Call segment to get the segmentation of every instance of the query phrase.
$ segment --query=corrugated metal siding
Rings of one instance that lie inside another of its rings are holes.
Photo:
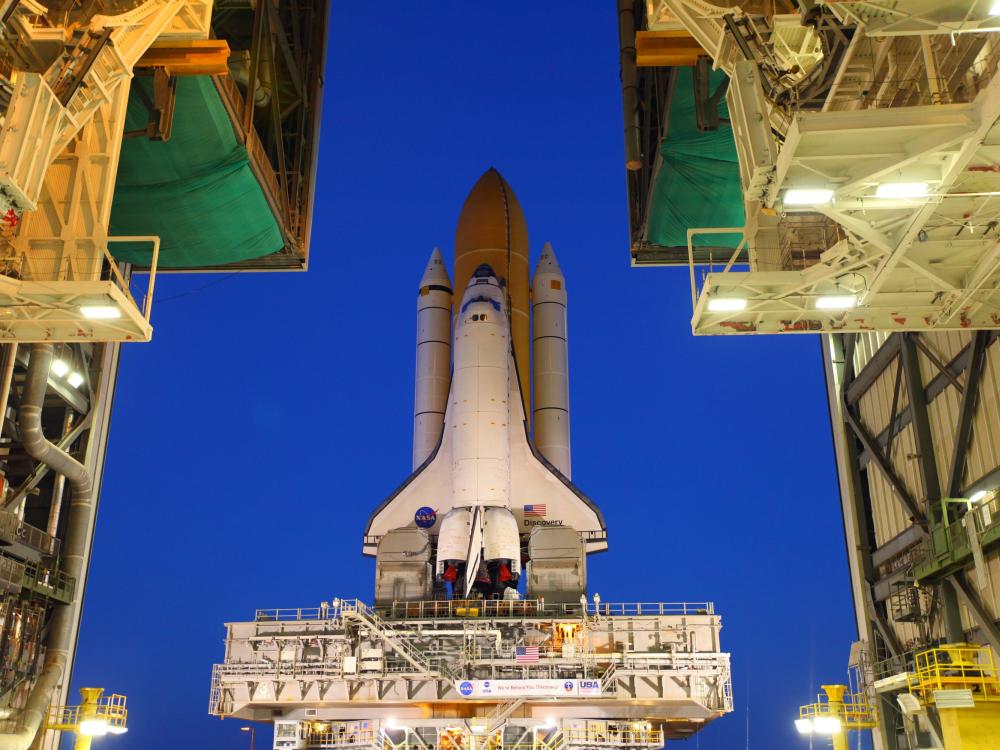
[[[987,348],[987,355],[980,390],[980,398],[977,408],[972,434],[966,481],[967,486],[1000,467],[1000,339]]]
[[[860,372],[863,368],[874,355],[877,350],[883,345],[888,338],[890,334],[885,332],[858,333],[858,340],[855,346],[854,357],[854,372]]]
[[[1000,339],[988,346],[963,483],[965,488],[1000,468]],[[928,415],[941,487],[938,491],[945,494],[954,448],[955,433],[963,396],[950,381],[928,403]],[[867,473],[877,547],[884,544],[910,526],[909,515],[887,480],[874,463],[869,463]],[[858,414],[871,435],[878,436],[889,427],[898,360],[893,360],[857,401]],[[923,508],[925,495],[922,483],[913,427],[908,425],[893,438],[888,458],[899,478]],[[944,364],[950,364],[972,341],[973,333],[964,331],[921,334],[922,343]],[[990,589],[979,592],[985,604],[995,617],[1000,613],[1000,552],[987,557],[991,580]],[[855,350],[854,362],[857,374],[875,355],[879,346],[884,345],[889,335],[878,333],[860,335]],[[918,351],[922,383],[926,389],[941,373],[937,365],[922,351]],[[918,642],[921,637],[919,627],[909,623],[892,623],[901,642],[907,644]],[[909,398],[904,377],[901,385],[896,414],[904,414],[908,408]],[[962,614],[967,629],[974,627],[974,619],[963,605]],[[939,617],[931,635],[942,635]],[[964,385],[965,374],[960,372],[956,378]],[[975,585],[976,575],[970,572],[969,580]]]

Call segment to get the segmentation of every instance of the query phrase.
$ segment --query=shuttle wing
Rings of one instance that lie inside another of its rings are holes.
[[[584,493],[546,461],[530,442],[523,417],[524,411],[517,379],[511,377],[510,398],[511,409],[510,450],[511,511],[522,533],[529,533],[536,526],[568,526],[585,535],[587,553],[607,550],[607,538],[605,522],[600,510]],[[452,497],[450,428],[451,408],[446,409],[441,441],[426,462],[420,467],[376,509],[370,518],[365,534],[363,552],[375,556],[378,539],[391,530],[409,526],[419,526],[436,535],[442,518],[453,506]],[[511,373],[517,373],[511,352]]]

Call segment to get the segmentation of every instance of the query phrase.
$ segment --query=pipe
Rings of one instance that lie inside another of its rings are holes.
[[[3,366],[2,379],[0,379],[0,435],[2,435],[2,427],[6,419],[6,415],[16,359],[18,345],[17,341],[5,346],[5,356],[3,362]]]
[[[640,130],[638,122],[638,72],[636,60],[636,43],[635,14],[632,0],[619,0],[618,7],[620,35],[620,69],[624,116],[624,130],[626,169],[630,171],[639,171],[643,165],[640,143]]]
[[[72,498],[62,556],[62,571],[75,580],[81,580],[92,508],[92,481],[85,467],[45,438],[42,428],[41,415],[53,353],[52,344],[33,344],[19,414],[19,424],[24,448],[30,456],[66,477],[72,488]],[[54,692],[66,672],[69,649],[72,639],[72,624],[73,604],[55,607],[50,624],[45,662],[41,674],[36,681],[20,714],[16,731],[0,735],[0,750],[27,750],[40,730],[44,731],[44,721]]]
[[[52,537],[56,537],[57,534],[62,502],[66,480],[66,476],[60,473],[55,476],[47,526],[47,533]],[[74,411],[71,408],[67,408],[62,433],[63,439],[72,432]]]
[[[247,50],[230,57],[228,64],[230,73],[235,81],[246,89],[250,88],[251,69],[250,54]],[[258,67],[253,95],[254,106],[260,110],[270,104],[272,88],[268,66],[264,65],[263,67]]]

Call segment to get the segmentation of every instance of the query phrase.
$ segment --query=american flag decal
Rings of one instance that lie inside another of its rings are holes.
[[[532,662],[538,662],[540,656],[539,651],[539,647],[516,647],[515,654],[515,659],[517,663]]]
[[[546,505],[544,504],[523,505],[523,513],[524,517],[546,517]]]

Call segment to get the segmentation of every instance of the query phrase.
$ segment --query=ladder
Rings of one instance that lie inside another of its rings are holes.
[[[617,666],[613,664],[600,676],[601,690],[601,695],[613,695],[617,693],[617,680],[616,676]]]

